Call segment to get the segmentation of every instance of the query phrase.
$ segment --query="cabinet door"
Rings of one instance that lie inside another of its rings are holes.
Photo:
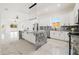
[[[56,32],[53,32],[53,38],[56,38]]]
[[[55,38],[58,39],[59,39],[59,32],[57,32],[59,31],[55,32]]]
[[[34,34],[33,33],[29,33],[28,38],[29,36],[29,41],[35,44],[36,42],[35,41],[36,39]]]
[[[62,40],[65,40],[66,35],[64,34],[66,33],[62,32]]]
[[[23,32],[22,34],[22,38],[26,40],[29,39],[29,38],[26,32]]]
[[[54,38],[54,32],[52,31],[50,31],[50,37],[53,38]]]
[[[60,31],[58,34],[58,39],[60,39],[61,41],[62,37],[62,33]]]
[[[68,36],[68,32],[62,32],[62,40],[68,41],[69,40]]]
[[[66,34],[65,39],[67,41],[69,41],[69,37],[68,34]]]

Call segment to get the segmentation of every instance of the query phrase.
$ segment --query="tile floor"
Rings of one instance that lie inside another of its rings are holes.
[[[68,43],[66,42],[61,41],[53,39],[49,39],[47,44],[44,45],[36,51],[35,52],[34,54],[42,55],[40,54],[45,55],[68,55]]]
[[[61,41],[53,39],[48,39],[48,42],[36,51],[35,50],[35,46],[31,44],[24,40],[18,40],[10,42],[4,42],[0,41],[0,54],[3,55],[68,55],[68,43],[66,42]]]

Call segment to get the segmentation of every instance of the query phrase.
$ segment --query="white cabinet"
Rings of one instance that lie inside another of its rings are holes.
[[[68,33],[69,32],[63,31],[50,31],[50,37],[56,39],[68,41],[69,40]]]
[[[28,34],[28,32],[24,32],[23,34],[22,32],[22,37],[26,40],[35,44],[35,41],[36,39],[33,33],[29,32]]]
[[[62,36],[62,37],[65,41],[69,41],[69,38],[68,33],[70,32],[67,32],[63,31]]]

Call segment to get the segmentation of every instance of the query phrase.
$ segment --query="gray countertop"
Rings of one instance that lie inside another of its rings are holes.
[[[70,35],[79,35],[79,32],[69,32]]]

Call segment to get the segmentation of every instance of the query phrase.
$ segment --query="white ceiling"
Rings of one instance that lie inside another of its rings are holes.
[[[62,4],[56,3],[36,3],[38,4],[31,9],[28,9],[29,7],[30,6],[34,3],[0,3],[0,13],[4,12],[5,11],[17,11],[25,14],[29,13],[30,14],[36,15],[40,15],[48,13],[52,13],[51,12],[53,13],[66,12],[73,10],[73,9],[75,5],[74,3],[60,3]]]
[[[35,7],[31,9],[30,13],[38,15],[46,14],[47,13],[51,13],[55,14],[58,13],[62,13],[62,12],[66,13],[73,10],[73,9],[75,5],[75,3],[38,3]]]
[[[6,11],[10,11],[8,12],[12,11],[16,11],[19,12],[26,13],[30,10],[28,9],[31,4],[32,6],[32,3],[0,3],[0,13]]]

